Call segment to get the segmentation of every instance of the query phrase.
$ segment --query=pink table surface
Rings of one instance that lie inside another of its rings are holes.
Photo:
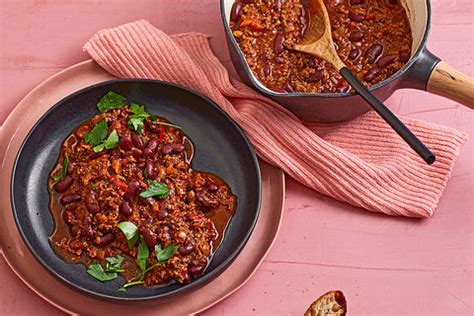
[[[471,137],[463,149],[434,218],[426,220],[414,220],[379,216],[332,200],[289,180],[283,226],[275,245],[255,275],[241,290],[206,312],[205,315],[301,315],[313,299],[330,289],[342,289],[347,297],[351,315],[474,315],[474,254],[473,141]],[[147,19],[169,33],[196,31],[212,34],[212,47],[219,58],[232,70],[226,49],[217,0],[134,1],[90,0],[0,0],[0,7],[0,103],[0,123],[29,90],[54,73],[68,66],[88,58],[80,47],[97,30],[142,18]],[[433,0],[433,23],[429,47],[447,62],[474,77],[474,2],[467,0],[446,1]],[[473,134],[474,114],[455,103],[423,92],[404,90],[397,93],[387,102],[397,113],[460,129]],[[0,258],[0,315],[59,315],[64,314],[43,301],[32,292],[10,271],[3,258]]]

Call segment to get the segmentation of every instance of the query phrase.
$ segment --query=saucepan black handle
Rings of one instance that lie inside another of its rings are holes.
[[[424,161],[431,165],[435,160],[435,155],[411,132],[391,111],[368,90],[348,68],[344,67],[340,71],[340,73],[349,83],[363,99],[367,101],[370,106],[397,132]]]

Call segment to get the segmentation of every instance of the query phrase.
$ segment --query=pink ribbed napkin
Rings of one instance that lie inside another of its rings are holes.
[[[371,112],[349,122],[328,124],[303,122],[276,103],[264,97],[237,80],[229,78],[227,71],[212,52],[206,35],[194,33],[169,36],[146,21],[142,20],[98,32],[83,47],[101,67],[116,77],[157,79],[181,84],[209,97],[233,118],[243,129],[255,148],[259,157],[272,164],[279,166],[289,175],[301,183],[325,195],[371,211],[393,215],[413,217],[428,217],[433,214],[452,171],[454,162],[467,135],[455,130],[408,118],[401,119],[438,157],[434,165],[428,166],[375,114]]]

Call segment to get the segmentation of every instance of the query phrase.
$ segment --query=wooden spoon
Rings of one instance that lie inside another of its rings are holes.
[[[309,24],[300,43],[292,46],[291,49],[314,55],[325,60],[333,65],[333,66],[341,75],[355,90],[412,148],[426,163],[431,164],[435,161],[435,156],[406,126],[381,102],[368,90],[346,66],[337,53],[333,42],[330,21],[326,8],[322,0],[309,0],[310,7],[309,10]]]

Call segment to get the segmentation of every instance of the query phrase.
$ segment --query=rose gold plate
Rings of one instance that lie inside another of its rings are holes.
[[[115,78],[104,71],[92,61],[88,60],[70,67],[49,78],[33,90],[16,106],[0,129],[0,186],[5,189],[0,190],[0,221],[3,227],[0,231],[0,245],[4,256],[9,266],[24,283],[46,301],[66,312],[74,314],[158,315],[176,315],[197,313],[209,308],[238,290],[254,273],[273,244],[280,226],[283,210],[285,186],[284,173],[278,168],[259,160],[262,180],[262,204],[259,218],[254,231],[242,252],[230,267],[214,280],[197,290],[166,301],[126,302],[114,302],[100,299],[77,292],[48,273],[32,255],[27,248],[18,231],[12,214],[10,196],[10,183],[13,164],[18,151],[26,135],[38,119],[53,105],[66,96],[89,85],[113,79]],[[173,304],[173,300],[179,299],[179,304]]]

